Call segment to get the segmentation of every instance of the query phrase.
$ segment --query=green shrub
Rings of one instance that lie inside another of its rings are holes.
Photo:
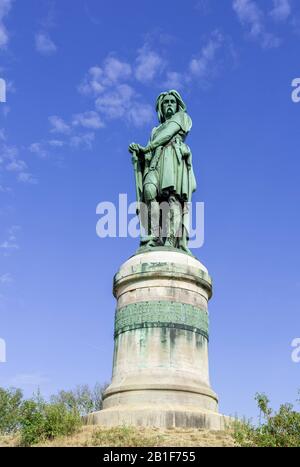
[[[47,403],[43,400],[39,398],[38,400],[25,400],[22,407],[22,412],[20,422],[21,444],[24,446],[29,446],[47,440],[51,440],[58,436],[72,434],[78,430],[81,425],[81,421],[79,413],[75,410],[68,410],[63,404]]]
[[[8,389],[0,388],[0,434],[8,434],[16,431],[19,425],[20,417],[20,410],[23,398],[22,391],[19,389],[12,388]]]
[[[81,424],[81,418],[79,413],[75,410],[67,410],[65,406],[61,404],[48,404],[45,408],[45,412],[46,420],[45,427],[46,439],[52,439],[58,436],[65,435],[70,435],[76,432],[80,428]]]
[[[256,394],[256,399],[260,412],[260,425],[256,427],[248,421],[236,422],[234,429],[234,437],[238,444],[242,446],[265,447],[300,447],[300,413],[294,410],[293,404],[285,404],[281,405],[277,413],[272,410],[269,406],[269,400],[265,394]]]
[[[25,400],[22,406],[22,411],[20,421],[21,445],[25,446],[29,446],[38,442],[44,439],[45,429],[45,416],[42,403],[34,400]]]
[[[91,412],[101,410],[102,406],[103,393],[107,385],[96,384],[92,389],[86,385],[78,386],[72,391],[60,391],[57,395],[50,397],[50,402],[46,402],[39,393],[31,399],[27,400],[23,400],[22,390],[16,389],[6,389],[0,388],[0,435],[6,435],[18,430],[20,431],[21,445],[28,446],[63,435],[69,435],[74,433],[82,424],[81,417]]]

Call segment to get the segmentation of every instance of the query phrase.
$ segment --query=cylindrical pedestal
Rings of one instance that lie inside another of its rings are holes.
[[[118,425],[154,426],[165,428],[177,426],[219,429],[224,428],[224,418],[218,414],[218,402],[217,397],[210,387],[208,364],[208,311],[207,304],[212,292],[211,281],[206,268],[196,259],[184,253],[161,249],[135,255],[123,264],[114,279],[114,294],[117,300],[117,306],[115,320],[115,340],[112,381],[104,395],[103,410],[88,416],[87,422],[111,426]]]

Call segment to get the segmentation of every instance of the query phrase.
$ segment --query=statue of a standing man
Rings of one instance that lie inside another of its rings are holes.
[[[186,107],[179,93],[175,89],[159,94],[156,104],[156,108],[160,125],[153,128],[149,142],[146,147],[133,143],[129,146],[129,150],[133,155],[133,160],[135,171],[137,194],[141,224],[146,227],[147,236],[141,238],[141,248],[151,248],[161,246],[180,249],[189,253],[187,246],[188,238],[188,204],[191,200],[192,194],[196,189],[196,183],[192,165],[192,155],[189,147],[185,144],[185,140],[192,126],[192,121],[186,111]]]

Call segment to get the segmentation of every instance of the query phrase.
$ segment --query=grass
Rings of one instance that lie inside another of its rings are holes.
[[[205,430],[176,428],[167,430],[163,430],[154,428],[147,428],[121,427],[107,428],[96,426],[83,426],[78,432],[72,435],[58,437],[53,440],[36,444],[35,446],[46,447],[85,447],[89,446],[93,447],[97,446],[102,447],[232,447],[237,445],[229,431],[220,432]],[[0,436],[0,447],[7,446],[18,446],[21,438],[17,435],[13,436]]]

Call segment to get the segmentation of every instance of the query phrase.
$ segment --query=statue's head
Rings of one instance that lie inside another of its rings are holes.
[[[158,97],[156,103],[156,110],[158,114],[158,118],[160,123],[162,123],[172,116],[175,113],[179,111],[186,111],[186,106],[179,93],[175,90],[171,90],[161,93]]]

